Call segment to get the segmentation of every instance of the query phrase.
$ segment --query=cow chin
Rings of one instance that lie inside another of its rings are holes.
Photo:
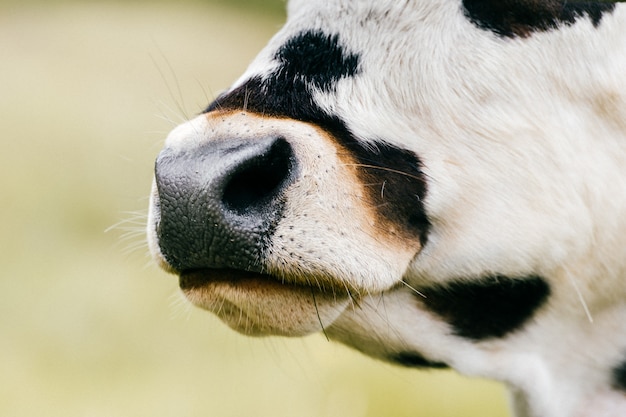
[[[349,305],[351,298],[347,291],[331,291],[315,286],[298,285],[280,282],[277,278],[259,273],[222,269],[220,270],[200,270],[185,272],[180,275],[180,287],[187,298],[196,306],[214,313],[229,326],[240,333],[251,336],[301,336],[322,331],[333,323]]]

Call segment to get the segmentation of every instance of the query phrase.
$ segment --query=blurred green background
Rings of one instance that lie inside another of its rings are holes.
[[[246,338],[231,331],[210,314],[191,308],[179,295],[176,278],[163,273],[150,263],[143,232],[153,162],[169,129],[200,111],[218,92],[233,82],[284,20],[282,1],[117,1],[0,1],[0,260],[0,416],[126,417],[247,416],[261,417],[470,416],[507,416],[505,391],[497,384],[462,378],[450,372],[423,372],[405,370],[371,360],[317,335],[302,339]]]

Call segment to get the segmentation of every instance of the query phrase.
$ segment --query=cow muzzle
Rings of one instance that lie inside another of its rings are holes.
[[[322,330],[331,325],[344,310],[363,295],[379,293],[399,283],[419,244],[409,241],[381,219],[376,210],[379,205],[372,197],[382,194],[379,187],[369,192],[363,181],[362,166],[339,140],[318,126],[293,120],[272,118],[241,112],[204,114],[174,130],[157,159],[148,225],[148,239],[152,253],[163,268],[178,275],[183,292],[196,305],[213,312],[235,329],[247,334],[301,335]],[[383,177],[380,187],[389,187]]]
[[[269,272],[266,261],[276,227],[284,216],[285,190],[299,178],[300,170],[294,149],[286,139],[275,132],[262,132],[242,137],[223,134],[208,141],[207,125],[195,120],[174,131],[156,161],[148,232],[152,252],[165,269],[180,276],[180,286],[187,298],[196,305],[215,313],[230,326],[248,335],[270,334],[300,336],[323,329],[326,323],[331,323],[347,305],[350,295],[345,289],[328,291],[328,285],[315,284],[310,277],[301,282],[278,271]]]

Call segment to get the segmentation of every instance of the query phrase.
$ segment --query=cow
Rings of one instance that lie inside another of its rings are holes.
[[[510,388],[513,412],[520,417],[626,417],[626,4],[553,0],[289,0],[286,23],[232,86],[216,97],[201,114],[171,131],[156,161],[147,230],[150,249],[159,266],[179,276],[180,289],[193,304],[214,313],[230,326],[245,335],[300,336],[318,332],[375,358],[409,367],[450,367],[463,374],[499,380]]]

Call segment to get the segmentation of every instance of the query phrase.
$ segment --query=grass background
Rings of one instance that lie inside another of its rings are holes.
[[[143,232],[153,162],[169,129],[200,111],[220,91],[233,81],[282,23],[282,2],[203,2],[5,1],[0,1],[0,343],[0,416],[126,417],[249,416],[293,417],[458,416],[506,417],[506,395],[498,384],[462,378],[450,372],[417,372],[379,363],[315,335],[304,339],[246,338],[232,332],[210,314],[189,307],[179,296],[176,277],[164,274],[150,263]]]

